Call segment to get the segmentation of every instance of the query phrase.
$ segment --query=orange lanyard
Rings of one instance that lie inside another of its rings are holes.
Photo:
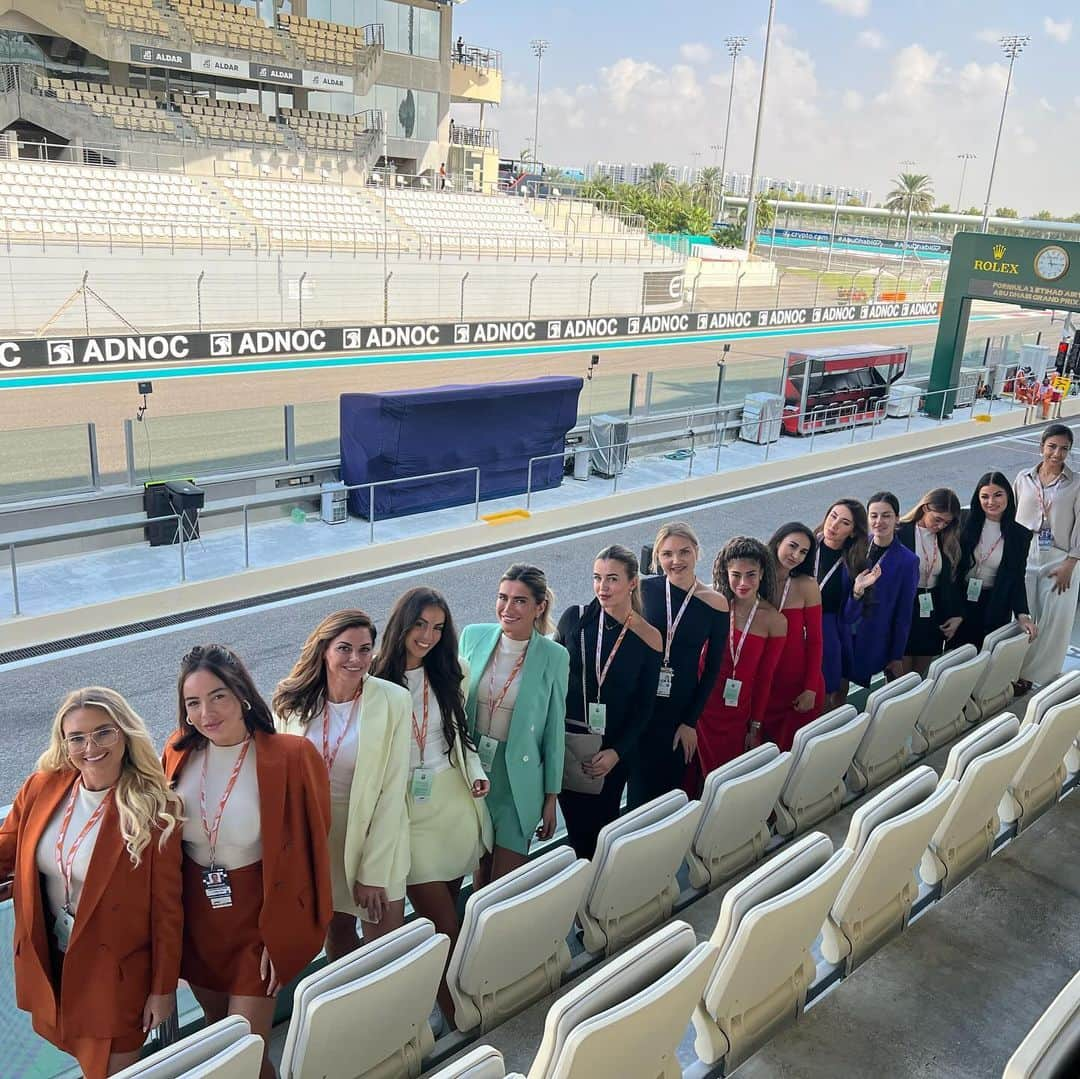
[[[1002,532],[986,554],[979,558],[979,552],[981,548],[981,536],[980,539],[980,545],[977,545],[974,552],[976,563],[976,574],[993,554],[1003,540],[1004,536]]]
[[[628,617],[602,669],[601,665],[602,645],[604,625],[604,610],[600,608],[597,635],[597,645],[595,661],[595,669],[597,684],[597,704],[600,700],[600,691],[609,671],[615,656],[624,640],[633,618],[633,610]],[[585,643],[584,628],[581,633],[582,673],[582,684],[583,696],[586,700],[586,715],[588,711],[585,674]]]
[[[216,865],[216,846],[222,818],[225,807],[238,778],[251,743],[250,735],[244,742],[222,796],[212,826],[208,821],[206,805],[206,781],[210,746],[206,747],[203,758],[200,788],[200,807],[201,821],[209,843],[211,868]]]
[[[429,727],[429,683],[426,669],[423,669],[422,728],[417,725],[415,709],[412,713],[412,730],[420,752],[420,766],[423,767],[425,750]]]
[[[332,769],[345,737],[355,722],[357,715],[363,690],[363,680],[352,701],[348,722],[344,725],[331,750],[330,745],[330,710],[329,701],[324,702],[322,740],[322,755],[329,774]]]
[[[490,713],[493,718],[496,711],[502,704],[511,686],[522,669],[528,650],[528,643],[525,648],[517,659],[511,672],[497,698],[494,695],[494,675],[498,654],[498,644],[491,666],[491,672],[489,678],[489,701]]]
[[[63,847],[71,821],[81,782],[80,778],[74,785],[63,816],[55,847],[56,862],[63,879],[65,892],[64,909],[69,915],[73,913],[70,908],[71,902],[71,887],[74,862],[79,848],[102,817],[112,794],[110,790],[83,827],[69,849],[67,856],[64,856]]]
[[[920,555],[923,571],[923,577],[928,582],[934,571],[935,565],[939,563],[940,554],[936,536],[931,533],[931,540],[930,555],[928,561],[925,558],[927,552],[926,541],[922,536],[919,536]]]
[[[1061,481],[1061,475],[1052,484],[1044,485],[1036,469],[1035,479],[1036,493],[1039,501],[1042,514],[1040,524],[1041,528],[1044,522],[1048,526],[1050,522],[1050,512],[1054,503],[1058,485]],[[1050,497],[1046,497],[1047,490],[1052,490]]]
[[[694,585],[688,590],[677,614],[673,621],[672,614],[671,589],[670,579],[665,578],[666,608],[666,627],[665,648],[663,658],[663,667],[670,667],[670,653],[676,631],[694,595]]]

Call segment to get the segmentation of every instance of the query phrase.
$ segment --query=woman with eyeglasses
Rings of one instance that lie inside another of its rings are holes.
[[[902,517],[896,531],[897,539],[919,559],[919,578],[903,662],[903,673],[913,671],[924,677],[931,662],[954,636],[962,621],[963,609],[956,582],[961,560],[960,538],[960,502],[954,491],[947,488],[936,488],[926,493],[912,509]]]
[[[86,1079],[103,1079],[135,1063],[148,1033],[173,1015],[181,958],[183,924],[180,839],[183,820],[181,800],[169,789],[146,725],[119,693],[103,687],[88,687],[68,694],[53,720],[48,746],[18,794],[0,832],[0,879],[8,879],[1,898],[13,893],[15,916],[15,982],[18,1007],[30,1012],[36,1033],[76,1058]]]
[[[1073,430],[1062,424],[1051,424],[1043,430],[1040,442],[1041,459],[1035,467],[1021,471],[1016,478],[1017,521],[1033,533],[1026,565],[1026,585],[1030,615],[1038,627],[1038,637],[1029,647],[1017,686],[1018,693],[1047,684],[1061,673],[1076,616],[1078,585],[1075,569],[1080,557],[1080,476],[1066,464],[1073,445]]]
[[[771,601],[776,592],[776,569],[772,551],[758,540],[747,537],[735,537],[717,554],[713,570],[713,587],[727,598],[731,613],[730,627],[718,680],[698,723],[698,758],[686,770],[685,788],[692,797],[700,797],[703,782],[711,771],[761,743],[764,717],[776,668],[785,647],[787,622]]]
[[[1039,633],[1029,614],[1025,580],[1026,560],[1032,537],[1031,531],[1015,521],[1016,505],[1012,486],[1002,472],[992,471],[983,475],[976,484],[969,509],[963,511],[961,517],[961,570],[957,588],[963,605],[963,620],[949,647],[957,647],[969,643],[980,649],[986,634],[1016,620],[1033,641]]]
[[[853,580],[851,626],[853,644],[850,674],[851,680],[865,687],[882,671],[890,681],[905,673],[903,663],[919,581],[919,558],[907,547],[898,541],[896,534],[900,504],[894,493],[883,491],[872,495],[867,504],[867,516],[871,537],[864,566]]]
[[[188,807],[183,833],[184,950],[181,971],[211,1025],[229,1015],[242,1015],[264,1042],[261,1079],[274,1079],[268,1051],[277,994],[315,958],[321,948],[331,914],[331,890],[327,838],[331,819],[327,769],[317,749],[306,739],[276,732],[270,710],[240,659],[224,645],[194,647],[181,661],[178,683],[178,722],[164,750],[165,774]]]
[[[769,540],[768,547],[775,559],[776,575],[773,602],[787,622],[784,649],[777,663],[762,721],[762,740],[775,742],[782,751],[790,750],[796,731],[820,715],[824,699],[822,617],[821,593],[814,576],[815,538],[809,527],[798,522],[791,522],[780,527]]]
[[[580,858],[592,859],[601,828],[618,817],[627,777],[627,762],[636,756],[642,733],[652,718],[662,654],[661,633],[645,620],[640,599],[638,560],[625,546],[613,545],[600,550],[593,563],[592,584],[595,599],[587,605],[569,607],[560,620],[556,639],[568,650],[570,667],[566,707],[566,753],[560,802],[570,843]]]
[[[421,586],[408,590],[397,600],[387,620],[383,642],[371,668],[375,678],[408,691],[411,705],[409,777],[406,799],[410,864],[406,883],[407,895],[418,916],[430,919],[438,932],[448,935],[452,952],[459,935],[458,899],[464,876],[475,871],[483,855],[492,847],[492,825],[484,802],[490,786],[469,734],[465,710],[466,665],[459,659],[457,634],[446,598],[436,589]],[[438,1005],[447,1024],[453,1024],[455,1008],[444,978],[437,993]]]
[[[693,528],[684,520],[662,523],[653,542],[651,569],[656,576],[647,577],[639,585],[645,617],[661,634],[663,649],[652,718],[641,735],[639,748],[630,766],[628,803],[633,808],[682,785],[684,775],[697,751],[697,723],[720,673],[729,623],[728,601],[698,578],[696,570],[702,548]]]
[[[818,542],[814,552],[814,575],[821,593],[822,617],[822,670],[826,694],[823,706],[827,710],[838,707],[847,700],[852,659],[852,642],[849,621],[851,614],[852,584],[865,564],[868,547],[869,529],[865,507],[856,499],[840,498],[830,506],[814,534]]]
[[[566,705],[569,663],[567,651],[548,635],[555,629],[550,614],[555,600],[543,570],[531,565],[515,564],[506,569],[499,582],[495,608],[498,622],[465,626],[458,649],[470,672],[466,706],[470,734],[490,783],[487,805],[493,824],[493,849],[482,861],[473,883],[480,887],[526,863],[533,835],[545,841],[555,833],[558,794],[562,786]]]
[[[328,772],[331,821],[329,845],[334,914],[328,927],[325,947],[329,959],[334,960],[360,947],[358,919],[362,922],[364,939],[369,942],[404,924],[405,885],[409,867],[409,829],[406,799],[409,777],[409,726],[412,701],[403,687],[370,675],[377,629],[371,618],[362,610],[348,609],[329,614],[310,633],[290,674],[277,686],[272,703],[281,731],[306,738],[319,753]]]

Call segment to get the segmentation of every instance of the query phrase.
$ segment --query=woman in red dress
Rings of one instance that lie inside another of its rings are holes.
[[[713,587],[728,599],[731,613],[729,633],[720,674],[698,721],[698,756],[688,767],[683,786],[692,797],[700,796],[705,775],[759,743],[771,682],[783,649],[788,624],[770,600],[775,593],[776,569],[774,556],[759,540],[738,536],[727,543],[714,561]]]
[[[821,593],[814,574],[814,555],[816,543],[811,530],[804,524],[793,522],[781,526],[767,543],[776,560],[777,571],[774,601],[788,624],[785,644],[772,681],[763,721],[763,738],[777,744],[782,751],[790,750],[796,730],[820,716],[824,700],[822,613]]]

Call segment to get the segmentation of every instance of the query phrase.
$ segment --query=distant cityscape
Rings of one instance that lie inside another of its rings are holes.
[[[755,182],[756,193],[778,191],[790,197],[802,194],[811,201],[834,202],[838,196],[842,205],[852,201],[864,206],[871,206],[872,192],[868,189],[762,175]],[[579,172],[586,180],[607,179],[614,183],[637,184],[647,179],[651,165],[638,162],[610,162],[596,161],[588,164],[584,170],[563,169],[569,175]],[[694,185],[706,166],[668,165],[669,176],[677,182]],[[750,186],[750,174],[727,172],[725,176],[725,190],[731,195],[746,197]]]

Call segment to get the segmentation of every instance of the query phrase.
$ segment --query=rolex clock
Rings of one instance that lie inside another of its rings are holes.
[[[1064,276],[1069,269],[1070,261],[1067,251],[1059,245],[1049,245],[1042,248],[1035,257],[1034,268],[1038,276],[1044,280],[1055,281]]]

